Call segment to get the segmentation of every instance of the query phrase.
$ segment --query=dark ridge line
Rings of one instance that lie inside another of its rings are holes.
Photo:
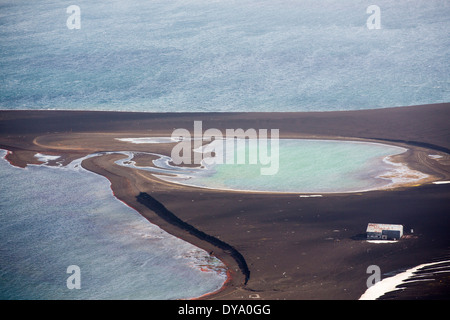
[[[197,229],[191,225],[185,222],[180,219],[167,209],[164,205],[148,194],[141,192],[136,198],[138,202],[139,202],[154,212],[160,217],[169,223],[186,231],[200,239],[208,242],[230,254],[237,263],[241,271],[245,275],[245,280],[244,284],[246,285],[250,276],[250,271],[244,258],[237,250],[230,245]]]
[[[450,149],[440,146],[424,142],[423,142],[408,140],[393,139],[381,138],[366,137],[362,139],[368,139],[382,141],[392,142],[403,143],[415,146],[422,147],[435,150],[438,151],[444,152],[448,154],[450,154]]]

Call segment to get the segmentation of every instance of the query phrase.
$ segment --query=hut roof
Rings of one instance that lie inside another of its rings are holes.
[[[382,232],[382,230],[401,231],[403,231],[403,225],[391,224],[370,223],[369,223],[367,227],[366,233],[367,232]]]

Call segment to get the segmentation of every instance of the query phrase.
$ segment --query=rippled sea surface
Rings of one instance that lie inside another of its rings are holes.
[[[125,1],[118,0],[104,1],[79,0],[69,3],[61,0],[3,0],[0,4],[0,109],[57,109],[176,112],[203,111],[310,111],[367,109],[444,102],[450,101],[449,43],[450,3],[445,0],[403,1],[380,0],[375,3],[380,9],[381,29],[369,29],[366,24],[372,14],[366,11],[371,3],[360,0],[284,0],[280,1],[266,0],[218,1],[200,0],[178,1],[147,0]],[[69,29],[66,23],[74,21],[66,10],[72,3],[80,8],[80,29]]]
[[[220,288],[226,278],[222,263],[216,259],[211,259],[206,252],[168,234],[156,226],[151,224],[138,213],[115,198],[106,179],[81,169],[50,168],[43,166],[30,166],[25,169],[13,167],[4,160],[0,160],[0,299],[177,299],[197,297]],[[67,268],[73,264],[80,268],[80,289],[68,289],[67,280],[74,272],[67,273]]]

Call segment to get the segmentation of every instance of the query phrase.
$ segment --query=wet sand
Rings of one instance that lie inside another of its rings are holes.
[[[229,268],[231,278],[220,292],[203,296],[202,299],[357,299],[366,291],[367,269],[368,265],[378,265],[383,273],[410,268],[430,261],[449,252],[450,244],[450,184],[434,184],[429,181],[419,186],[407,186],[390,190],[343,194],[331,194],[308,198],[296,194],[244,193],[202,189],[166,183],[145,172],[117,165],[113,162],[125,156],[119,153],[84,160],[83,167],[109,178],[115,196],[137,210],[145,217],[165,230],[210,252],[222,260]],[[12,151],[7,157],[11,163],[22,167],[29,163],[38,163],[35,154],[59,155],[63,164],[94,152],[109,151],[142,151],[170,155],[172,144],[133,144],[119,141],[114,138],[124,138],[154,136],[170,136],[175,128],[193,129],[193,120],[203,120],[203,128],[232,129],[280,129],[280,138],[311,138],[373,141],[402,146],[410,150],[397,161],[405,162],[412,168],[432,175],[434,180],[450,180],[450,103],[432,105],[356,111],[298,113],[142,113],[57,111],[0,111],[0,147]],[[363,237],[368,222],[403,224],[409,237],[396,243],[382,244],[367,243]],[[207,236],[202,238],[157,214],[155,207],[141,202],[136,198],[142,193],[147,194],[176,218]],[[218,246],[207,237],[216,239],[235,249],[243,258],[248,268],[249,274],[228,248]],[[416,290],[422,299],[426,299],[430,290]],[[429,154],[443,156],[433,159]],[[447,292],[433,288],[437,292]]]

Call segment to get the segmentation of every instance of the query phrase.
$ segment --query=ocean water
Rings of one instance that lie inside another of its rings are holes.
[[[268,140],[260,142],[248,140],[243,143],[234,142],[229,146],[233,146],[233,152],[229,152],[226,140],[217,140],[202,149],[204,150],[202,165],[195,168],[171,165],[172,157],[159,155],[159,159],[153,161],[154,166],[139,167],[133,162],[134,152],[124,152],[128,158],[117,161],[117,164],[149,171],[162,180],[185,185],[213,189],[267,192],[316,193],[359,192],[389,187],[399,183],[415,183],[428,175],[411,169],[405,165],[390,161],[390,156],[396,155],[406,152],[405,148],[385,144],[349,141],[331,140],[281,139],[276,144]],[[157,143],[157,139],[139,138],[122,139],[122,140],[137,143]],[[239,153],[245,156],[242,162],[238,163]],[[261,157],[261,149],[267,158]],[[211,157],[211,152],[215,152],[215,157]],[[250,155],[255,158],[252,163]],[[161,139],[160,143],[168,141]]]
[[[251,0],[229,1],[193,0],[185,1],[148,0],[123,1],[119,0],[97,1],[78,0],[70,3],[60,0],[1,0],[0,5],[0,109],[51,109],[174,112],[205,111],[314,111],[380,108],[450,101],[450,36],[450,2],[446,0],[399,1],[383,0],[374,1],[358,0]],[[366,23],[370,15],[365,10],[372,4],[379,5],[381,29],[369,30]],[[65,11],[70,4],[80,6],[80,29],[69,29],[66,23],[71,15]]]
[[[219,289],[225,280],[224,266],[219,260],[212,258],[204,251],[168,234],[156,226],[151,224],[138,213],[115,198],[106,179],[75,166],[64,168],[52,168],[44,166],[29,166],[25,169],[13,167],[4,158],[0,161],[0,299],[165,299],[179,299],[196,297]],[[80,289],[68,289],[66,280],[73,274],[66,271],[71,264],[80,267]],[[1,151],[2,158],[6,152]]]
[[[78,1],[46,0],[0,0],[0,109],[18,110],[51,109],[167,112],[250,111],[310,111],[351,110],[446,102],[450,100],[449,44],[450,4],[447,0],[399,1],[327,0],[254,0],[228,1],[192,0]],[[14,168],[0,159],[1,192],[0,273],[1,298],[58,299],[132,298],[171,299],[197,296],[216,289],[223,281],[223,276],[214,272],[200,272],[198,266],[206,258],[195,248],[166,235],[112,197],[107,181],[85,172],[42,167]],[[334,189],[348,179],[368,181],[364,170],[333,180],[324,172],[315,177],[313,168],[296,178],[288,174],[308,164],[299,150],[295,159],[289,157],[295,151],[292,146],[288,153],[281,152],[279,176],[296,188],[295,183],[323,184],[313,192],[325,192],[332,185]],[[256,167],[217,166],[205,175],[195,172],[198,184],[219,188],[250,189],[249,178],[263,190],[278,184],[261,180]],[[66,267],[75,264],[81,268],[81,290],[68,290]],[[369,30],[366,25],[368,5],[380,6],[381,30]],[[316,163],[343,173],[359,161],[352,155],[349,162],[334,163],[327,155]],[[71,30],[65,25],[70,15],[65,11],[70,4],[80,6],[80,29]],[[381,166],[380,156],[368,151],[372,161]],[[370,186],[388,181],[378,178],[370,180]],[[162,170],[174,170],[161,158]]]

